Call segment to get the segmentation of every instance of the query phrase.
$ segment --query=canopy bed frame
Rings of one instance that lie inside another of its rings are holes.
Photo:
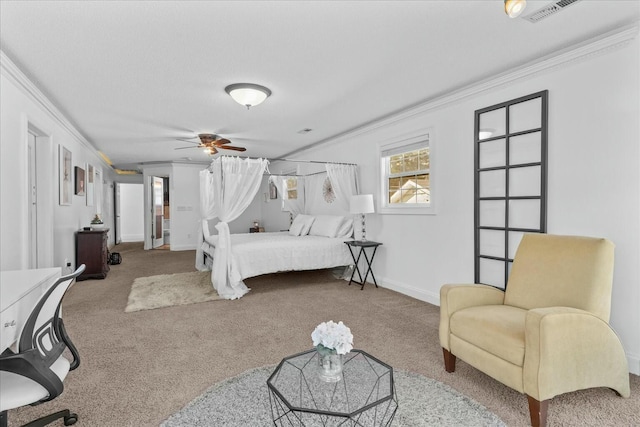
[[[259,275],[283,271],[323,269],[351,265],[352,260],[345,242],[353,236],[353,223],[348,207],[350,196],[357,193],[357,165],[352,164],[286,159],[274,159],[280,161],[325,164],[327,179],[332,192],[330,204],[334,203],[336,215],[325,212],[314,214],[312,199],[319,197],[317,173],[301,174],[269,174],[268,169],[269,160],[222,156],[212,161],[211,165],[200,173],[201,219],[196,265],[197,270],[211,270],[212,284],[221,297],[229,299],[240,298],[249,291],[242,279]],[[228,224],[242,214],[254,198],[258,191],[265,174],[269,175],[269,180],[277,185],[284,197],[284,209],[295,215],[289,231],[274,233],[250,233],[230,234]],[[287,200],[284,180],[294,176],[313,181],[313,187],[298,187],[298,199]],[[210,230],[209,220],[220,220],[215,226],[217,235]]]

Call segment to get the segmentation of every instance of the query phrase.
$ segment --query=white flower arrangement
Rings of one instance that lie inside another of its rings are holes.
[[[353,347],[353,336],[349,328],[341,321],[337,323],[332,321],[322,323],[317,326],[311,335],[313,342],[313,344],[320,353],[326,353],[324,354],[334,353],[342,355],[347,354]]]

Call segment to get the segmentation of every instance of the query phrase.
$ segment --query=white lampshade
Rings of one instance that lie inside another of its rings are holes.
[[[233,84],[226,87],[225,90],[236,102],[248,108],[258,105],[264,101],[267,97],[271,95],[271,91],[266,87],[254,84],[244,83],[237,84]]]
[[[371,194],[367,194],[363,195],[355,195],[351,196],[350,201],[350,213],[355,214],[362,214],[371,213],[375,212],[374,208],[373,195]]]

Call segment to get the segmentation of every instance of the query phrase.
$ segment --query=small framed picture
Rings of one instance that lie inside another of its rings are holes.
[[[270,181],[269,184],[269,198],[272,199],[277,199],[277,187],[274,183]]]
[[[82,168],[76,166],[75,169],[75,194],[80,196],[84,196],[85,194],[85,188],[86,184],[85,179],[85,170]]]
[[[94,166],[87,163],[86,168],[86,183],[85,187],[86,191],[86,206],[94,206],[94,180],[95,176],[94,171]]]
[[[70,150],[66,149],[63,145],[59,145],[59,205],[71,205],[73,175],[72,177],[72,154]]]

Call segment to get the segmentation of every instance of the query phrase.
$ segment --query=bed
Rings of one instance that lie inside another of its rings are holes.
[[[287,271],[323,269],[351,265],[353,261],[345,241],[350,240],[353,232],[353,221],[346,217],[327,215],[298,215],[289,231],[279,232],[243,233],[231,235],[231,249],[230,272],[233,277],[239,280],[264,274]],[[211,265],[218,239],[218,235],[210,235],[207,228],[204,228],[204,240],[202,247],[206,257],[211,259],[206,264]]]

